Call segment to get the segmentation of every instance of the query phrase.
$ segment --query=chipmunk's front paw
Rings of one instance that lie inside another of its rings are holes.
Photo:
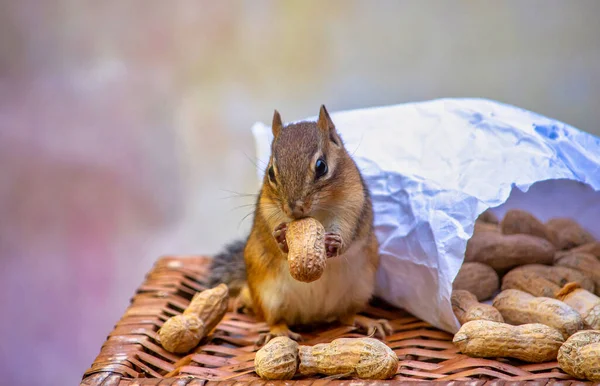
[[[295,341],[301,341],[303,336],[290,330],[286,324],[278,324],[270,327],[269,333],[260,334],[256,342],[256,346],[261,346],[267,343],[272,339],[276,337],[282,336],[286,336],[291,339]]]
[[[286,237],[287,227],[287,223],[281,223],[281,224],[277,226],[273,232],[273,236],[277,242],[279,247],[284,253],[288,253],[288,247]]]
[[[325,234],[325,242],[326,254],[328,258],[339,256],[343,248],[343,241],[341,235],[334,233],[329,232]]]

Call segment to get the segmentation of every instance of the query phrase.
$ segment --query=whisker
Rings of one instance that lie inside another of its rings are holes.
[[[224,189],[219,189],[220,191],[229,193],[233,194],[231,196],[223,197],[221,198],[224,199],[238,198],[253,197],[255,198],[260,194],[256,193],[252,194],[246,193],[242,193],[228,190]]]
[[[255,206],[255,203],[249,203],[251,204],[246,204],[237,206],[230,209],[230,211],[232,211],[243,208],[251,207]]]
[[[239,196],[231,195],[233,196],[228,196],[220,197],[221,200],[239,199],[251,199],[256,200],[256,197],[253,197],[249,195],[247,196]]]
[[[361,134],[361,138],[358,144],[355,149],[351,152],[351,156],[353,157],[354,156],[356,152],[359,148],[362,143],[364,136],[364,132],[362,136]]]
[[[266,164],[261,160],[257,158],[250,157],[246,152],[243,152],[244,156],[257,168],[259,168],[258,162],[260,162],[262,164],[262,168],[260,169],[266,169]]]
[[[279,207],[276,203],[266,202],[260,202],[256,205],[260,208],[279,208]]]
[[[251,215],[253,215],[255,212],[255,210],[252,210],[252,211],[243,217],[238,224],[237,230],[238,229],[239,229],[243,221]]]
[[[280,214],[276,211],[272,211],[268,217],[267,217],[266,221],[269,222],[273,219],[277,217]]]

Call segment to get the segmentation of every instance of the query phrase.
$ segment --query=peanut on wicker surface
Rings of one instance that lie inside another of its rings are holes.
[[[355,376],[361,379],[388,379],[394,376],[398,367],[398,358],[394,351],[381,341],[371,338],[338,338],[327,344],[318,344],[314,346],[300,346],[299,351],[300,366],[298,370],[300,374],[305,375],[321,374],[326,375],[342,375],[347,374]]]
[[[308,217],[302,219],[293,221],[288,224],[286,238],[288,246],[288,262],[291,276],[298,281],[307,282],[311,282],[320,278],[324,271],[326,262],[325,239],[325,229],[319,221],[313,218]]]
[[[225,284],[221,284],[213,288],[195,294],[188,307],[181,315],[177,315],[167,320],[159,330],[158,334],[161,345],[169,352],[181,354],[188,352],[199,344],[199,343],[222,319],[227,311],[229,299],[229,292],[228,288]]]
[[[374,338],[338,338],[329,343],[324,343],[311,346],[301,346],[287,337],[276,337],[257,352],[255,358],[255,371],[261,378],[269,380],[288,380],[293,378],[295,374],[307,376],[317,374],[351,376],[363,379],[389,379],[395,375],[398,365],[398,356],[384,343]]]
[[[261,378],[269,380],[291,380],[296,373],[298,366],[298,343],[288,337],[280,336],[272,339],[256,353],[254,363],[256,372]]]
[[[205,336],[206,330],[204,322],[195,315],[180,314],[168,319],[163,325],[158,332],[161,345],[166,350],[173,353],[185,353],[196,347],[201,340]]]
[[[588,330],[578,332],[574,334],[568,339],[564,343],[559,350],[557,360],[561,369],[567,373],[577,378],[598,381],[600,380],[600,351],[598,351],[600,343],[600,330]],[[584,351],[585,347],[595,345]]]
[[[538,363],[555,360],[559,349],[564,341],[563,335],[558,330],[545,325],[536,323],[517,326],[485,320],[467,321],[454,336],[453,342],[463,354],[475,357],[486,357],[490,358],[505,357],[519,359],[527,362]]]

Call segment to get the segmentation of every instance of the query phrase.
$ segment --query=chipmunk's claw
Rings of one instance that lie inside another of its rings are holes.
[[[250,315],[252,314],[252,310],[250,306],[246,304],[246,303],[242,298],[238,297],[234,299],[233,304],[233,311],[234,313]]]
[[[286,237],[287,228],[287,224],[285,223],[281,223],[280,225],[275,228],[272,234],[276,241],[279,247],[284,253],[288,253],[288,247]]]
[[[384,339],[389,335],[393,334],[393,329],[387,320],[383,319],[377,320],[369,318],[365,316],[360,315],[356,315],[353,317],[349,318],[342,322],[346,324],[354,326],[359,328],[360,330],[365,331],[368,336],[373,336],[380,339]]]
[[[387,320],[374,320],[370,323],[362,327],[367,329],[367,336],[373,336],[377,337],[381,339],[385,339],[385,337],[391,335],[393,331]]]
[[[295,341],[302,341],[302,336],[299,334],[292,331],[285,325],[278,325],[271,327],[269,332],[267,333],[260,334],[256,342],[256,346],[261,346],[267,343],[271,340],[276,337],[282,336],[286,336],[291,339]]]
[[[343,248],[343,241],[340,235],[336,233],[325,233],[325,242],[326,254],[328,258],[339,256],[341,251]]]

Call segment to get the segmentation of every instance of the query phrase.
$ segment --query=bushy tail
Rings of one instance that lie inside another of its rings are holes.
[[[244,260],[244,253],[245,241],[238,240],[225,246],[225,250],[213,257],[210,273],[206,281],[206,285],[211,288],[221,283],[225,283],[229,288],[230,295],[237,296],[244,285],[246,281],[246,268]]]

